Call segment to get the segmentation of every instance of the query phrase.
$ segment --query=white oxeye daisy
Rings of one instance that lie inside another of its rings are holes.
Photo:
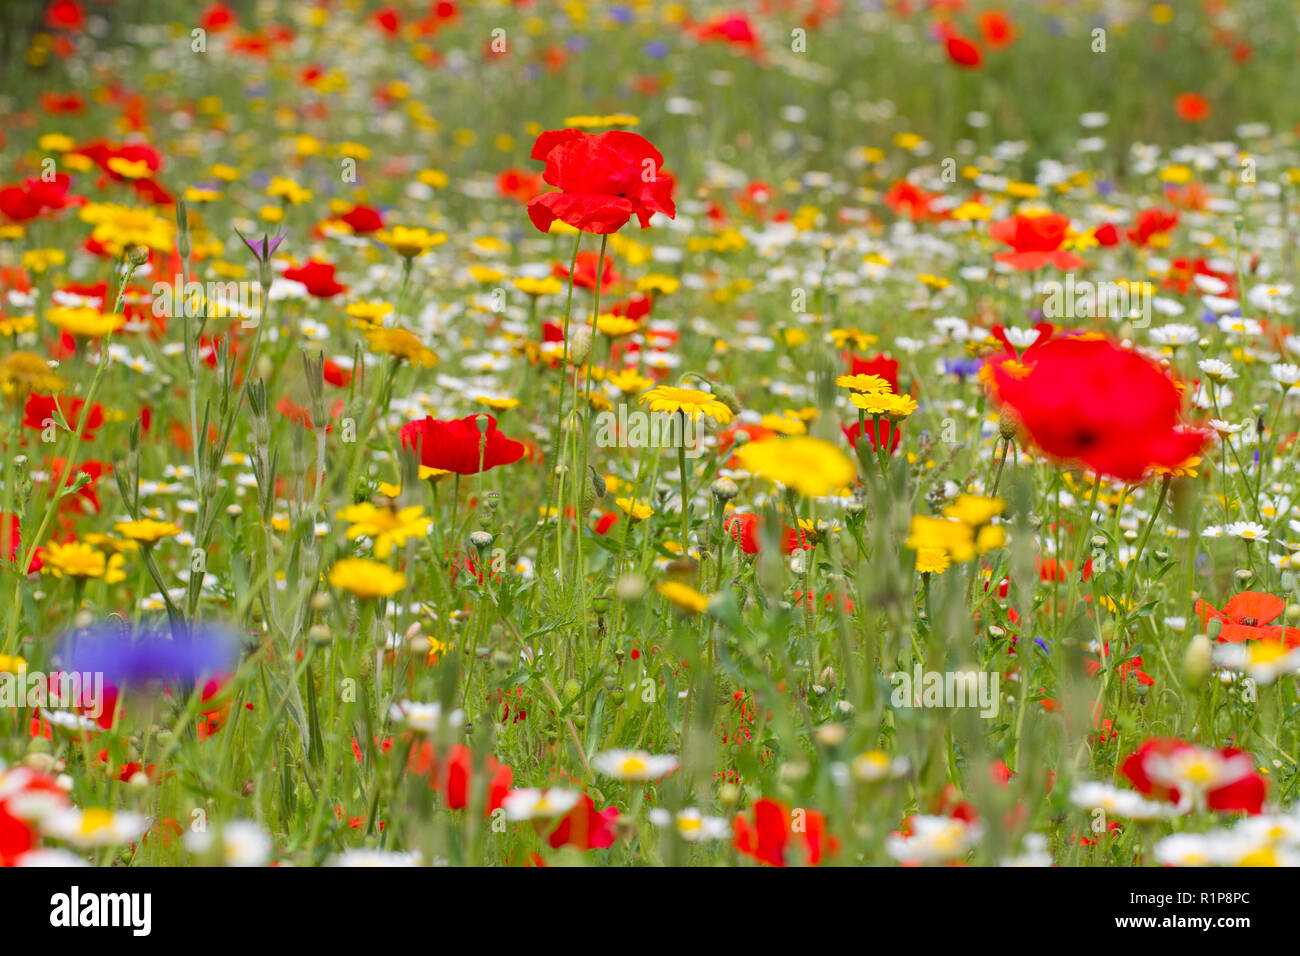
[[[1183,804],[1191,804],[1198,796],[1236,782],[1251,774],[1254,770],[1253,759],[1247,754],[1226,755],[1217,750],[1196,746],[1186,746],[1165,754],[1150,754],[1145,761],[1146,775],[1152,782],[1179,791]]]
[[[1227,436],[1236,434],[1242,430],[1243,425],[1237,424],[1215,419],[1211,419],[1208,426],[1221,436]]]
[[[909,773],[910,765],[906,758],[893,758],[878,750],[862,752],[854,758],[850,766],[855,779],[865,782],[874,782],[901,777]]]
[[[650,809],[648,816],[651,823],[658,827],[667,827],[675,824],[678,835],[685,841],[694,842],[728,838],[732,831],[732,825],[727,819],[703,815],[700,810],[693,808],[683,809],[673,816],[661,808]]]
[[[1185,324],[1170,324],[1160,327],[1151,329],[1150,336],[1156,343],[1171,346],[1177,346],[1189,344],[1197,341],[1200,332],[1193,326]]]
[[[1022,868],[1031,867],[1050,867],[1055,863],[1048,849],[1048,841],[1044,835],[1036,833],[1029,833],[1024,836],[1022,852],[1017,856],[1005,859],[1001,862],[1001,866]]]
[[[1163,838],[1154,846],[1153,855],[1158,863],[1171,866],[1188,866],[1203,867],[1219,863],[1223,860],[1222,841],[1213,834],[1180,833]]]
[[[219,833],[209,830],[201,831],[187,831],[184,842],[188,850],[197,855],[207,855],[215,845],[219,845],[221,861],[224,865],[232,867],[261,867],[269,860],[272,848],[272,840],[259,824],[251,821],[231,821],[221,827]]]
[[[1237,378],[1237,374],[1229,363],[1215,359],[1203,359],[1197,363],[1199,368],[1212,380],[1218,382],[1230,380]]]
[[[982,827],[977,823],[969,823],[957,818],[921,815],[915,815],[909,818],[910,835],[895,834],[890,836],[885,844],[888,854],[900,862],[917,862],[923,864],[933,864],[944,863],[964,857],[982,836]]]
[[[81,848],[93,848],[119,845],[129,843],[139,838],[147,829],[148,819],[140,814],[127,811],[115,811],[104,808],[68,808],[43,817],[40,822],[40,828],[45,836],[63,841]]]
[[[610,750],[598,755],[591,760],[592,767],[603,775],[626,781],[657,779],[675,770],[678,765],[677,757],[670,755],[653,755],[645,751]]]
[[[562,816],[574,807],[581,798],[581,794],[576,791],[559,788],[543,790],[532,788],[524,788],[510,791],[504,799],[503,804],[508,819],[515,820],[550,819]]]
[[[390,708],[389,715],[391,720],[405,725],[416,731],[424,733],[434,733],[442,724],[442,708],[439,702],[426,703],[403,700],[393,704]],[[464,715],[462,710],[456,709],[447,718],[450,727],[459,727],[463,721]]]
[[[1283,641],[1268,640],[1254,640],[1246,642],[1217,644],[1212,650],[1212,660],[1214,664],[1247,675],[1258,684],[1269,685],[1285,674],[1300,671],[1300,647],[1290,648]]]
[[[1149,820],[1166,819],[1177,815],[1177,808],[1172,805],[1148,800],[1140,794],[1129,790],[1123,790],[1108,783],[1085,781],[1077,784],[1070,793],[1070,800],[1076,805],[1090,810],[1103,809],[1108,815],[1134,820]]]
[[[1270,374],[1272,378],[1287,389],[1293,388],[1300,383],[1300,366],[1287,363],[1277,363],[1270,366]]]
[[[1268,530],[1258,522],[1238,521],[1227,525],[1227,533],[1243,540],[1265,543],[1268,541]]]
[[[1261,334],[1263,328],[1258,321],[1240,316],[1233,316],[1225,315],[1219,319],[1218,326],[1223,333],[1245,336],[1257,336]],[[1216,298],[1207,296],[1205,300],[1212,310],[1216,310],[1209,300]],[[1221,300],[1225,302],[1230,302],[1233,300]],[[1234,309],[1236,305],[1234,301],[1233,305]]]

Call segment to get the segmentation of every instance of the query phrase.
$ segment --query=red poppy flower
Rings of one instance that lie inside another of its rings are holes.
[[[0,212],[12,222],[26,222],[48,212],[56,211],[71,206],[84,204],[84,198],[67,194],[71,184],[71,178],[66,173],[57,173],[53,179],[48,181],[37,178],[26,179],[22,185],[8,186],[0,189]]]
[[[1156,738],[1147,741],[1125,760],[1120,770],[1139,792],[1155,799],[1176,803],[1180,800],[1180,792],[1151,780],[1150,758],[1167,758],[1181,751],[1195,749],[1195,745],[1181,740],[1169,738]],[[1260,813],[1267,794],[1267,781],[1252,767],[1250,772],[1222,786],[1207,791],[1205,804],[1208,809],[1224,812],[1243,812],[1253,815]],[[1217,752],[1220,757],[1227,758],[1243,755],[1244,751],[1234,748],[1220,748]]]
[[[283,276],[287,279],[298,282],[305,286],[309,294],[318,298],[329,298],[346,291],[348,287],[336,282],[334,265],[313,260],[309,260],[301,266],[284,270]]]
[[[1300,628],[1269,624],[1285,612],[1286,604],[1282,598],[1269,594],[1251,591],[1245,591],[1231,597],[1221,610],[1215,608],[1203,599],[1196,602],[1195,609],[1204,627],[1212,619],[1220,620],[1221,627],[1217,640],[1221,642],[1236,643],[1253,640],[1283,642],[1289,647],[1300,647]]]
[[[946,40],[946,51],[951,61],[961,67],[969,69],[977,69],[982,65],[983,59],[980,49],[975,43],[965,37],[955,33],[948,36]]]
[[[557,849],[568,844],[582,850],[607,848],[613,844],[616,836],[613,824],[620,814],[616,807],[610,807],[598,812],[591,798],[584,794],[579,801],[565,816],[547,839],[550,846]]]
[[[539,175],[526,172],[512,167],[501,172],[497,178],[497,191],[502,196],[526,204],[541,192],[543,184]]]
[[[885,354],[881,354],[870,358],[861,358],[857,356],[851,356],[850,366],[848,374],[852,375],[865,374],[876,375],[888,382],[895,393],[899,391],[898,377],[899,361]]]
[[[997,360],[992,367],[996,396],[1001,405],[1012,410],[1035,443],[1051,458],[1081,462],[1095,472],[1129,482],[1140,481],[1152,466],[1173,468],[1199,453],[1207,441],[1207,434],[1180,426],[1181,394],[1177,385],[1163,370],[1142,355],[1101,338],[1056,337],[1034,350],[1026,372],[1024,363]]]
[[[45,22],[49,28],[78,32],[85,27],[85,18],[80,4],[72,0],[56,0],[46,9]]]
[[[675,219],[672,177],[662,171],[663,157],[648,140],[637,134],[623,131],[589,134],[573,128],[542,133],[535,142],[530,158],[547,163],[542,178],[560,191],[535,196],[528,204],[529,217],[539,230],[546,233],[556,218],[587,233],[605,234],[617,231],[635,214],[643,229],[656,211]]]
[[[474,474],[518,461],[524,454],[526,446],[501,434],[494,416],[483,414],[448,421],[431,418],[409,422],[401,427],[400,434],[403,448],[418,454],[422,465],[464,475]],[[484,430],[480,432],[479,419],[487,421]]]
[[[998,10],[989,10],[980,14],[977,21],[982,36],[986,44],[992,49],[1001,49],[1013,44],[1017,36],[1016,28],[1007,14]]]
[[[734,846],[738,851],[763,863],[779,867],[787,865],[794,843],[802,844],[799,849],[803,859],[808,865],[817,865],[825,856],[834,854],[838,849],[838,840],[827,835],[825,817],[817,811],[796,808],[793,812],[779,802],[766,798],[762,798],[754,803],[752,821],[744,815],[738,815],[733,822]]]
[[[693,32],[698,39],[704,42],[722,42],[746,51],[752,53],[758,49],[760,42],[758,33],[747,16],[739,11],[723,14],[695,27]]]
[[[439,759],[431,743],[426,740],[411,750],[407,768],[417,776],[428,775],[431,787],[441,793],[449,809],[462,809],[468,806],[474,780],[475,762],[473,752],[463,744],[452,745],[444,759]],[[511,767],[487,755],[478,771],[488,776],[484,816],[488,816],[502,805],[511,785],[513,774]]]
[[[906,180],[901,179],[894,182],[882,197],[882,201],[897,217],[905,216],[914,221],[941,219],[946,218],[946,214],[940,214],[933,210],[932,205],[942,194],[928,192]]]
[[[1060,248],[1066,237],[1070,224],[1069,217],[1056,213],[1034,216],[1019,214],[993,224],[988,231],[991,237],[1012,247],[1013,252],[996,253],[993,258],[1019,271],[1038,269],[1050,264],[1063,271],[1077,268],[1085,264],[1079,257]]]
[[[1175,97],[1174,104],[1175,111],[1179,118],[1188,123],[1200,123],[1209,117],[1211,110],[1209,101],[1201,94],[1190,92],[1184,92]]]
[[[200,15],[199,26],[208,31],[215,33],[234,25],[238,19],[235,12],[223,2],[215,2]]]
[[[738,544],[744,554],[752,555],[758,553],[760,546],[759,536],[760,520],[758,514],[748,513],[730,515],[724,523],[724,528]]]
[[[842,430],[852,447],[856,450],[860,439],[864,434],[871,445],[873,452],[887,444],[891,455],[896,452],[900,442],[902,432],[901,427],[894,427],[889,420],[882,418],[878,422],[868,419],[863,429],[863,423],[855,422],[850,426],[842,426]]]
[[[65,421],[74,431],[79,425],[81,413],[85,403],[83,399],[66,396],[44,396],[32,393],[24,406],[24,426],[40,431],[52,426],[57,420],[54,413],[57,408]],[[98,428],[104,424],[104,409],[98,402],[91,406],[82,435],[83,440],[90,441],[94,439]]]
[[[600,254],[594,251],[585,251],[578,254],[573,271],[573,283],[576,287],[594,290],[597,282],[597,268],[600,262]],[[608,291],[614,286],[622,282],[622,275],[615,269],[612,256],[606,253],[600,275],[600,286],[602,294]],[[571,274],[567,266],[557,263],[553,268],[553,275],[557,278],[567,280]]]
[[[1112,223],[1106,222],[1097,227],[1093,232],[1093,236],[1101,247],[1114,247],[1120,243],[1120,236],[1118,228]]]
[[[362,235],[369,234],[381,230],[384,226],[383,218],[379,211],[369,206],[358,205],[340,218],[343,222],[347,223],[355,234]]]
[[[1170,212],[1157,208],[1142,210],[1138,215],[1134,228],[1127,230],[1127,236],[1129,241],[1138,246],[1147,246],[1155,236],[1166,234],[1178,225],[1179,217],[1176,212]]]

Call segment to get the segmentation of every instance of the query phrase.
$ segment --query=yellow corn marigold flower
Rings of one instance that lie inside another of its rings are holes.
[[[363,331],[367,331],[382,326],[382,321],[385,316],[394,311],[394,307],[389,302],[355,302],[348,305],[345,309],[346,314],[355,320],[355,326]]]
[[[170,537],[180,534],[182,529],[174,523],[148,519],[115,523],[115,530],[130,540],[148,544],[154,544],[166,537]]]
[[[34,314],[10,317],[0,317],[0,335],[9,336],[15,336],[27,332],[33,331],[37,328],[38,322]]]
[[[849,396],[851,403],[856,407],[872,415],[893,415],[897,413],[903,418],[916,408],[915,403],[909,396],[900,396],[890,392],[860,392],[854,391]]]
[[[42,570],[59,577],[65,576],[82,579],[101,578],[110,584],[122,582],[127,577],[124,571],[125,559],[122,554],[114,554],[110,557],[84,542],[74,542],[66,544],[51,541],[46,548]]]
[[[558,294],[564,290],[564,284],[558,279],[552,276],[539,279],[528,277],[521,277],[513,280],[514,286],[521,292],[527,295],[535,297]]]
[[[842,375],[836,378],[836,386],[849,389],[854,392],[869,393],[892,393],[893,389],[889,382],[879,375],[861,373],[850,375]]]
[[[942,549],[930,548],[921,548],[916,553],[916,570],[921,573],[943,574],[950,566],[951,562],[947,552]]]
[[[1176,466],[1168,467],[1152,465],[1149,470],[1150,474],[1175,478],[1186,477],[1198,477],[1198,467],[1202,459],[1198,456],[1194,456]]]
[[[73,335],[91,338],[101,337],[119,329],[126,323],[123,315],[104,313],[94,307],[54,307],[47,312],[46,317],[51,324]]]
[[[803,421],[783,415],[767,414],[762,416],[760,424],[774,432],[787,436],[794,436],[806,434],[807,428]]]
[[[24,658],[15,656],[0,654],[0,672],[16,674],[22,674],[26,672],[27,668],[27,664]]]
[[[844,348],[848,347],[858,350],[865,350],[878,341],[878,336],[866,333],[857,329],[843,328],[832,329],[830,333],[833,345],[837,348]]]
[[[611,338],[620,338],[631,334],[639,329],[640,325],[636,320],[611,314],[601,314],[596,321],[596,329],[601,333]]]
[[[654,514],[654,510],[647,505],[639,503],[630,498],[623,497],[616,499],[615,503],[629,518],[634,523],[647,519]]]
[[[686,584],[678,582],[669,581],[658,584],[656,589],[660,595],[676,608],[684,612],[697,614],[706,612],[710,600],[708,595],[703,594]]]
[[[395,547],[404,546],[410,537],[426,537],[431,527],[431,519],[423,516],[424,509],[420,506],[410,506],[399,511],[388,508],[381,508],[369,503],[359,503],[336,512],[336,517],[351,523],[345,534],[350,541],[363,536],[371,539],[376,557],[387,558]]]
[[[372,351],[407,361],[413,365],[428,368],[434,367],[439,361],[437,354],[422,344],[418,338],[410,332],[402,329],[377,328],[366,331],[366,336]]]
[[[976,527],[986,524],[994,517],[1001,514],[1005,508],[1004,499],[968,494],[960,494],[954,502],[943,509],[943,515]]]
[[[329,573],[328,580],[331,586],[348,592],[359,598],[372,599],[392,596],[406,587],[406,578],[404,574],[393,570],[381,562],[360,558],[344,558],[335,563]]]
[[[710,393],[695,389],[670,386],[659,386],[651,389],[640,397],[639,404],[648,405],[652,412],[676,413],[680,412],[693,420],[698,420],[701,415],[707,415],[720,424],[727,424],[732,420],[733,414],[727,406]]]
[[[656,273],[650,273],[637,280],[635,284],[636,291],[644,293],[655,293],[667,295],[674,293],[680,288],[680,280],[672,276]]]
[[[53,394],[63,391],[66,387],[66,381],[50,368],[48,360],[37,354],[25,351],[13,351],[0,360],[0,389],[6,394],[23,393],[33,391],[43,394]]]
[[[634,367],[627,367],[610,373],[606,376],[605,381],[624,395],[631,395],[653,386],[653,380],[640,374]]]
[[[972,559],[976,552],[973,528],[963,522],[952,519],[915,515],[912,519],[905,546],[916,551],[942,551],[958,563]]]
[[[387,245],[404,258],[412,259],[437,246],[446,242],[448,237],[443,231],[435,233],[421,227],[414,228],[398,225],[389,230],[380,230],[375,235],[377,239]]]
[[[807,497],[822,497],[851,483],[857,474],[852,460],[837,447],[829,442],[805,436],[771,438],[745,444],[736,451],[737,464],[741,469],[778,483]]]
[[[135,209],[111,203],[90,203],[81,208],[80,219],[94,226],[91,237],[115,255],[120,255],[128,247],[138,245],[166,253],[172,250],[175,241],[176,225],[172,218],[159,216],[150,209]]]

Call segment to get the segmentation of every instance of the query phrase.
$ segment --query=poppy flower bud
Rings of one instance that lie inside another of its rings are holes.
[[[735,481],[727,477],[719,477],[711,483],[711,491],[715,498],[722,502],[728,501],[734,498],[738,495],[739,490]]]
[[[1286,619],[1293,624],[1300,621],[1300,605],[1293,603],[1287,604],[1286,613]]]
[[[1296,590],[1297,580],[1295,574],[1290,571],[1283,571],[1280,576],[1281,589],[1288,592]]]
[[[591,329],[586,326],[581,326],[571,331],[569,338],[569,361],[575,365],[581,365],[585,363],[589,355],[592,342],[592,336]]]
[[[1217,618],[1212,618],[1208,623],[1206,629],[1206,635],[1209,640],[1217,640],[1222,629],[1222,621]]]
[[[644,597],[647,587],[645,578],[639,574],[631,573],[620,576],[615,585],[615,594],[619,600],[625,603],[635,603]]]
[[[565,698],[571,700],[576,699],[582,691],[582,684],[575,678],[570,678],[565,684],[563,688]]]
[[[1009,407],[1002,407],[999,418],[999,435],[1004,439],[1008,441],[1014,440],[1018,431],[1018,424],[1013,412]]]
[[[603,477],[598,474],[593,467],[588,466],[587,480],[584,484],[582,504],[584,514],[590,511],[597,499],[605,497],[606,487]]]
[[[739,415],[742,409],[742,406],[734,392],[730,387],[723,384],[712,384],[712,392],[713,396],[723,403],[735,415]]]
[[[817,742],[826,747],[838,747],[847,736],[843,724],[833,723],[817,726],[815,734]]]
[[[1196,635],[1189,643],[1184,658],[1184,677],[1189,687],[1194,688],[1199,687],[1209,674],[1211,667],[1212,645],[1210,636],[1204,635]],[[1212,624],[1219,624],[1216,619]]]

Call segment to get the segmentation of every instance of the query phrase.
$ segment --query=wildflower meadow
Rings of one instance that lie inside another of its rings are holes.
[[[129,869],[164,867],[1112,867],[1142,870],[1300,864],[1300,323],[1300,17],[1290,0],[927,0],[762,0],[752,3],[363,0],[5,0],[0,33],[0,866]],[[91,926],[75,889],[53,905],[52,925]]]

